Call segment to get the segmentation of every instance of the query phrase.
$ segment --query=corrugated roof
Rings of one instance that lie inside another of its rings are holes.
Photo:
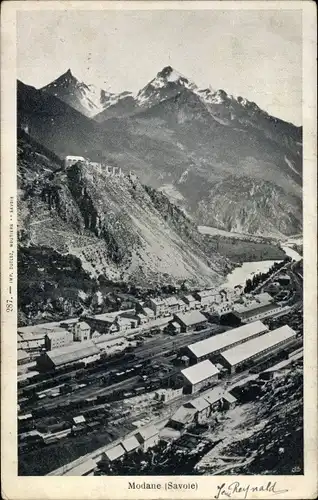
[[[242,362],[260,353],[269,348],[274,347],[281,342],[291,339],[296,336],[296,332],[287,325],[286,325],[274,330],[269,332],[261,336],[239,345],[222,353],[222,357],[232,366]]]
[[[148,439],[149,439],[159,433],[158,432],[158,431],[154,425],[148,425],[150,426],[143,427],[139,429],[138,428],[138,433],[135,435],[139,434],[144,441],[145,441]]]
[[[52,350],[45,353],[45,356],[49,357],[55,365],[59,365],[79,360],[86,357],[95,355],[100,353],[99,349],[95,345],[91,340],[85,341],[78,344],[76,343],[71,344],[71,345]]]
[[[202,397],[198,397],[190,401],[188,404],[193,406],[197,411],[202,411],[207,408],[209,407],[209,403]]]
[[[197,324],[208,321],[207,320],[207,319],[201,312],[197,310],[192,310],[194,311],[189,311],[185,313],[175,315],[175,318],[182,322],[183,324],[187,326],[191,326]]]
[[[121,444],[119,444],[114,447],[107,450],[105,453],[107,457],[110,461],[113,461],[119,458],[125,454],[125,451]]]
[[[121,442],[121,444],[127,453],[128,452],[137,449],[140,445],[136,437],[135,436],[131,436]]]
[[[205,380],[219,373],[219,370],[209,360],[205,360],[197,364],[180,371],[184,377],[193,385]]]
[[[258,333],[260,334],[265,332],[269,329],[260,320],[255,322],[251,323],[214,336],[204,340],[191,344],[188,348],[198,358],[212,353],[216,351],[222,350],[227,348],[234,343],[246,340],[250,337]]]

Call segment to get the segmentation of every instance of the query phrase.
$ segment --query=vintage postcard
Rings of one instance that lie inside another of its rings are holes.
[[[317,379],[316,140],[316,11],[314,1],[99,2],[9,1],[2,4],[1,43],[1,191],[2,495],[7,500],[118,499],[311,499],[317,497]]]

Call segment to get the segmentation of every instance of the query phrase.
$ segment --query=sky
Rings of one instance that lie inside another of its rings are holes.
[[[273,115],[298,125],[302,124],[302,26],[301,11],[263,11],[235,10],[175,11],[171,10],[153,11],[103,11],[19,11],[17,17],[17,77],[25,83],[39,88],[54,80],[69,68],[76,77],[86,83],[93,83],[109,91],[116,92],[127,90],[135,92],[144,86],[164,67],[169,65],[203,88],[223,89],[228,93],[256,102],[260,107]]]

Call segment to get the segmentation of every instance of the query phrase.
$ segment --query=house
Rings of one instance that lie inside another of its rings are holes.
[[[153,311],[155,315],[156,318],[164,316],[169,315],[169,308],[167,303],[164,299],[160,298],[150,298],[149,301],[149,306]]]
[[[199,397],[192,400],[184,405],[186,407],[195,409],[196,411],[195,419],[199,424],[205,422],[209,416],[210,412],[210,405],[205,398],[201,397]]]
[[[130,313],[126,312],[118,315],[115,320],[115,325],[116,323],[118,327],[118,331],[123,331],[133,329],[138,327],[138,323],[139,321],[137,317],[134,313]]]
[[[197,364],[182,370],[181,371],[184,381],[184,393],[194,393],[199,391],[200,389],[209,385],[218,379],[219,370],[208,359]]]
[[[39,351],[45,347],[45,339],[46,331],[37,329],[32,332],[28,332],[18,331],[18,349],[26,350],[31,351]]]
[[[110,448],[102,454],[101,461],[102,462],[114,463],[116,461],[122,458],[125,454],[125,450],[121,444],[119,444],[115,446],[111,448]]]
[[[74,341],[77,341],[82,342],[90,339],[91,329],[91,327],[86,322],[82,321],[80,321],[73,326],[73,329]]]
[[[149,426],[138,429],[140,430],[135,435],[143,450],[143,451],[147,451],[150,448],[154,447],[159,441],[159,433],[155,426],[151,425]]]
[[[147,307],[143,307],[143,312],[147,317],[149,321],[155,319],[155,313],[151,308]]]
[[[206,317],[199,311],[195,310],[182,313],[173,315],[175,321],[180,324],[182,332],[186,332],[190,330],[193,330],[198,327],[202,327],[202,329],[206,327],[208,322]]]
[[[223,408],[227,410],[229,409],[233,409],[236,405],[237,403],[237,399],[230,393],[226,391],[223,395]]]
[[[159,401],[161,401],[165,403],[173,400],[177,398],[182,396],[183,390],[183,388],[175,389],[167,388],[169,389],[159,389],[159,390],[155,392],[155,399]]]
[[[130,436],[122,441],[121,444],[121,445],[124,449],[126,453],[131,453],[135,452],[139,447],[140,449],[140,444],[135,436]]]
[[[80,156],[73,156],[69,155],[65,157],[64,164],[65,168],[67,168],[77,163],[86,163],[86,161],[84,157]]]
[[[205,307],[211,305],[211,304],[219,302],[220,299],[220,295],[218,291],[213,289],[208,289],[206,290],[198,291],[193,294],[196,299],[200,302],[201,306],[201,307]]]
[[[180,311],[180,300],[178,297],[174,296],[171,296],[164,299],[164,300],[167,305],[167,309],[170,314],[172,314],[176,313]]]
[[[138,326],[141,326],[148,323],[149,321],[149,317],[145,314],[141,313],[137,313],[139,314],[136,314],[137,320],[138,318]]]
[[[168,333],[172,333],[177,334],[181,332],[181,327],[180,323],[179,323],[175,321],[172,321],[167,325],[166,330]]]
[[[73,343],[73,337],[72,333],[62,328],[58,327],[57,327],[53,330],[47,330],[47,332],[45,336],[45,348],[49,351],[60,348],[66,346],[67,346]]]
[[[196,305],[199,304],[200,304],[193,296],[193,295],[188,294],[190,295],[187,295],[183,296],[183,300],[186,305],[187,310],[193,310],[197,308]]]
[[[196,414],[196,409],[191,407],[186,407],[183,405],[174,413],[170,420],[168,424],[168,426],[179,431],[183,430],[184,428],[193,422],[194,422]]]
[[[222,400],[224,392],[225,391],[218,389],[220,388],[216,388],[214,389],[213,389],[208,392],[203,396],[209,405],[210,410],[209,415],[210,415],[215,412],[218,411],[222,408],[223,401]]]
[[[87,324],[91,327],[91,329],[100,333],[101,334],[114,333],[118,331],[118,326],[115,321],[117,316],[113,313],[105,313],[92,316],[89,315],[84,317],[83,318]]]

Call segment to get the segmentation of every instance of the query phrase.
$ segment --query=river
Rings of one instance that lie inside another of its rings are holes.
[[[246,280],[252,278],[255,273],[263,272],[267,272],[270,268],[276,261],[272,260],[268,260],[264,261],[245,262],[240,266],[235,268],[232,272],[227,275],[226,280],[224,284],[225,287],[233,288],[237,285],[245,285]]]
[[[235,268],[232,272],[227,275],[226,280],[223,286],[233,288],[237,285],[244,285],[247,279],[251,279],[255,273],[261,272],[266,273],[271,267],[275,262],[280,262],[281,260],[268,260],[264,261],[245,262],[240,266]],[[296,251],[291,248],[287,246],[281,245],[281,247],[287,256],[291,257],[293,260],[298,261],[302,259],[302,258]]]

